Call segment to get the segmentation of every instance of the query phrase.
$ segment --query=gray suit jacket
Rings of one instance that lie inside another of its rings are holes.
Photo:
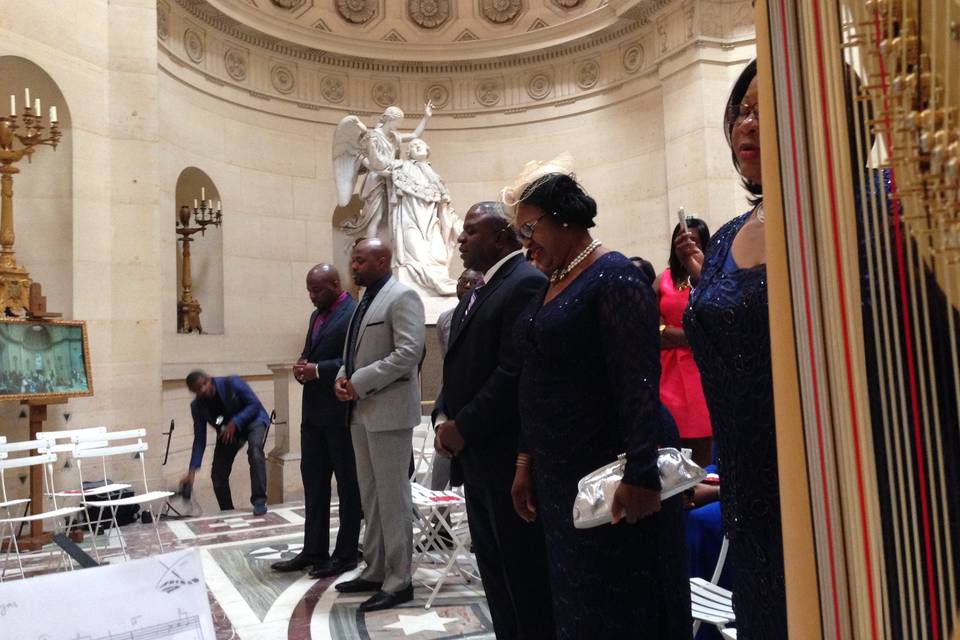
[[[369,432],[411,429],[421,421],[421,400],[418,367],[424,352],[425,336],[425,317],[423,303],[415,291],[391,277],[371,303],[361,323],[354,362],[355,369],[351,381],[360,398],[352,409],[352,421],[361,422]],[[345,370],[342,366],[336,378],[345,378]],[[344,346],[344,362],[348,358]]]

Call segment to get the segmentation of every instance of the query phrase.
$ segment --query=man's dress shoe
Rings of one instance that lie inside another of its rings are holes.
[[[301,554],[298,555],[288,560],[276,562],[271,565],[272,570],[280,572],[288,572],[301,571],[310,567],[314,563]]]
[[[340,583],[335,585],[335,589],[342,593],[354,593],[379,591],[382,586],[382,583],[369,581],[358,578],[356,579]]]
[[[412,584],[406,588],[394,593],[380,591],[359,606],[360,611],[367,612],[389,609],[394,608],[413,599],[413,589]]]
[[[322,562],[315,564],[313,569],[310,571],[309,576],[316,579],[336,576],[354,569],[358,566],[358,562],[339,559],[334,557]]]

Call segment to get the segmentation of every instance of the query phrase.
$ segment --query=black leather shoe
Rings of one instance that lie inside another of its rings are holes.
[[[411,584],[407,588],[395,593],[380,591],[359,606],[359,610],[363,612],[369,612],[394,608],[413,599],[413,588]]]
[[[288,572],[301,571],[308,568],[315,563],[313,562],[302,554],[300,554],[288,560],[276,562],[271,565],[271,569],[280,572]]]
[[[358,578],[356,579],[340,583],[334,586],[336,590],[342,593],[378,592],[382,586],[382,583],[369,581]]]
[[[309,576],[316,579],[336,576],[354,569],[359,565],[356,561],[349,561],[336,558],[330,558],[329,560],[315,564],[313,569],[310,571]]]

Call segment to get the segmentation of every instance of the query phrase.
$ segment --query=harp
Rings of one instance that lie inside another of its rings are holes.
[[[957,635],[960,566],[960,234],[960,0],[762,0],[757,3],[758,57],[769,290],[790,638],[948,639]]]

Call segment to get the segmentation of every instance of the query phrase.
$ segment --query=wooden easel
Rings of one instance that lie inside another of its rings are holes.
[[[20,403],[29,407],[29,440],[35,440],[38,433],[43,430],[43,423],[47,418],[47,406],[54,404],[65,404],[67,399],[59,400],[24,400]],[[35,282],[30,285],[29,298],[29,305],[27,317],[35,319],[49,319],[61,317],[62,314],[46,311],[46,298],[41,293],[41,285]],[[39,513],[43,512],[44,489],[41,468],[35,466],[30,469],[30,495],[31,513]],[[53,534],[44,534],[43,529],[43,523],[40,519],[30,523],[30,534],[25,537],[21,537],[18,543],[22,548],[32,550],[40,550],[43,545],[51,542]]]

